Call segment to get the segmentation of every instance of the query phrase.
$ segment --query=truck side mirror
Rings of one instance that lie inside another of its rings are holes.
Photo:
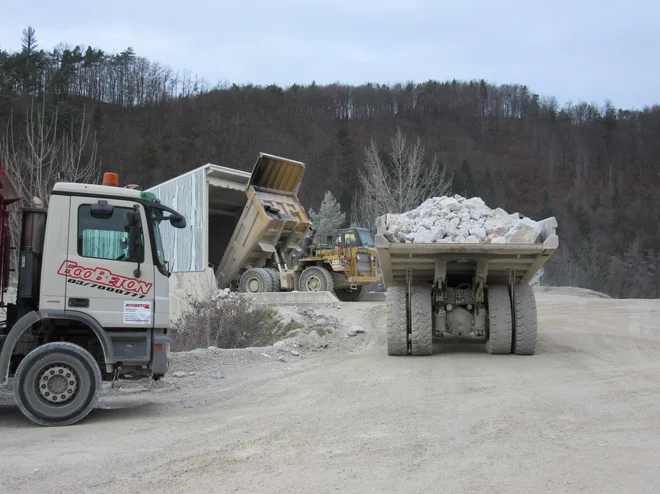
[[[132,211],[127,214],[127,228],[129,236],[128,241],[128,255],[129,259],[135,260],[139,263],[143,256],[143,251],[142,232],[140,220],[140,213],[137,209],[136,211]]]
[[[90,213],[93,218],[100,219],[109,219],[113,216],[114,206],[108,204],[106,200],[99,200],[98,202],[90,205]]]
[[[186,227],[186,221],[184,216],[180,215],[173,215],[168,219],[170,219],[170,223],[174,228],[181,229]]]

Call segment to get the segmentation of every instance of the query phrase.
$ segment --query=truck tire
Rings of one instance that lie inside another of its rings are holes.
[[[406,286],[388,287],[386,297],[387,325],[387,347],[388,355],[393,356],[408,355],[407,306]]]
[[[433,354],[433,317],[431,288],[427,285],[411,286],[411,354],[414,356],[427,356]]]
[[[250,268],[244,272],[240,279],[239,292],[248,293],[273,292],[273,280],[267,269],[261,268]]]
[[[515,306],[513,312],[515,320],[515,330],[513,334],[513,353],[517,355],[534,355],[537,342],[537,312],[534,292],[532,286],[525,284],[519,285],[514,285],[514,294]]]
[[[347,289],[344,288],[340,289],[336,289],[335,292],[336,296],[342,301],[347,302],[356,301],[360,299],[362,295],[363,291],[363,286],[359,285],[355,290]]]
[[[280,281],[279,272],[276,270],[272,268],[267,268],[266,270],[271,277],[272,281],[272,291],[277,292],[281,291],[281,285]]]
[[[512,323],[511,298],[510,297],[508,287],[504,285],[495,285],[488,288],[487,294],[488,312],[488,337],[486,343],[486,351],[490,354],[495,354],[502,355],[511,353],[513,328]]]
[[[101,373],[97,363],[89,352],[80,346],[66,342],[52,342],[39,347],[29,353],[20,363],[15,375],[14,394],[20,410],[30,421],[43,426],[65,426],[73,424],[85,418],[96,405],[101,387]]]
[[[324,268],[316,266],[312,266],[305,269],[301,275],[299,282],[300,291],[307,291],[318,292],[325,291],[334,292],[334,282],[331,274]]]

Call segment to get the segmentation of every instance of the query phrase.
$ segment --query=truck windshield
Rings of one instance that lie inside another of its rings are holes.
[[[368,229],[357,229],[362,245],[363,245],[367,247],[374,247],[375,243],[373,237]]]

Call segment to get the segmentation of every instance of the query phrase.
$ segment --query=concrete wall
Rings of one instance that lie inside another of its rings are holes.
[[[174,323],[189,307],[188,296],[197,299],[203,299],[211,296],[216,290],[217,285],[212,268],[208,268],[202,271],[178,272],[173,272],[169,279],[170,307],[170,321]]]

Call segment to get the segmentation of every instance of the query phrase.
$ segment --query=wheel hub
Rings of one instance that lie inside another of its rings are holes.
[[[41,398],[49,404],[62,404],[67,403],[75,397],[79,387],[79,381],[78,376],[74,369],[65,364],[52,364],[44,369],[40,375],[37,384]]]
[[[311,276],[307,281],[306,286],[307,284],[308,291],[319,291],[320,289],[321,282],[319,278],[315,276]]]
[[[249,279],[246,285],[249,292],[253,293],[257,293],[260,292],[260,283],[258,279],[254,277]]]

